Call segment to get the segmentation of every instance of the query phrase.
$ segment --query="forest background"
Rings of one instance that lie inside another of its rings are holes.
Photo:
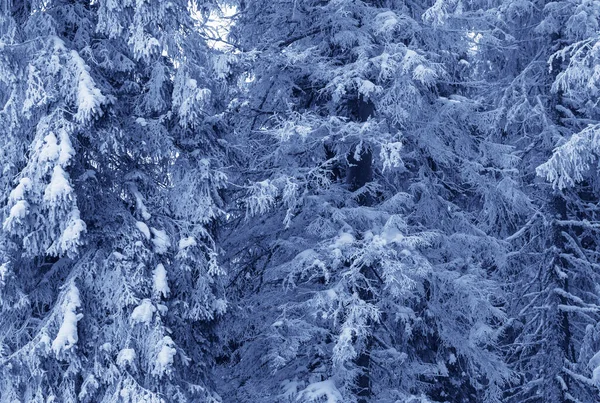
[[[600,400],[600,175],[600,1],[590,0],[0,0],[0,402],[586,402]]]

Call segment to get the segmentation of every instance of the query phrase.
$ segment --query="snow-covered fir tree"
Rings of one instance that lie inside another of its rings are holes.
[[[0,402],[177,402],[220,401],[210,378],[211,325],[227,308],[220,286],[223,272],[217,262],[213,225],[221,213],[220,191],[227,177],[219,170],[224,161],[218,139],[223,128],[219,112],[222,106],[226,69],[213,49],[207,46],[204,27],[214,6],[211,2],[165,1],[132,1],[2,0],[0,7],[0,139],[2,227],[0,241]]]
[[[505,301],[500,287],[488,278],[503,262],[505,244],[484,232],[495,221],[502,221],[501,211],[490,209],[486,216],[481,208],[506,195],[510,182],[499,183],[493,172],[513,169],[514,159],[504,157],[507,147],[488,142],[472,117],[482,106],[470,98],[471,91],[465,82],[470,78],[473,40],[456,22],[447,22],[449,11],[441,4],[340,0],[327,2],[311,1],[244,1],[232,36],[249,67],[238,97],[230,106],[235,116],[236,140],[244,145],[236,178],[240,190],[231,193],[230,221],[221,229],[229,275],[227,290],[231,308],[218,333],[224,339],[222,372],[228,386],[225,397],[232,401],[315,401],[346,402],[389,401],[500,401],[503,389],[513,375],[497,354],[496,344],[503,331]]]
[[[506,332],[506,361],[518,375],[518,380],[505,392],[505,401],[574,402],[591,402],[599,399],[598,378],[598,305],[600,298],[598,286],[598,192],[595,137],[598,116],[597,99],[597,65],[599,3],[592,1],[556,1],[534,2],[515,0],[498,2],[497,6],[489,10],[475,50],[479,55],[478,79],[485,83],[480,92],[480,100],[491,106],[482,113],[488,117],[490,137],[514,148],[508,154],[518,158],[518,191],[507,204],[507,210],[514,218],[509,237],[499,233],[511,246],[504,269],[499,273],[508,294],[512,295]]]

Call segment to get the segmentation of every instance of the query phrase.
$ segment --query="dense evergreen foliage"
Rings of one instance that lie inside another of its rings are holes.
[[[600,105],[600,1],[588,0],[231,0],[0,0],[0,402],[591,402],[600,400]]]
[[[2,151],[2,203],[4,210],[1,244],[2,266],[0,330],[1,361],[0,396],[2,401],[84,401],[97,402],[128,401],[218,401],[210,377],[210,333],[206,326],[226,310],[212,224],[221,213],[219,190],[226,184],[218,143],[220,94],[224,87],[215,73],[214,52],[201,37],[201,20],[191,19],[188,2],[76,1],[10,1],[2,3],[1,43]]]

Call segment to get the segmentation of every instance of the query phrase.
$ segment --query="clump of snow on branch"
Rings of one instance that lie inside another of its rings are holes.
[[[150,228],[153,235],[152,240],[155,250],[156,254],[163,254],[167,252],[171,245],[169,236],[167,234],[165,230],[159,230],[155,228]]]
[[[117,356],[116,363],[120,368],[124,368],[128,365],[132,364],[136,358],[136,353],[134,349],[130,348],[125,348],[120,351]]]
[[[143,299],[139,305],[134,309],[131,315],[131,319],[133,323],[145,323],[145,324],[149,323],[152,319],[154,312],[156,312],[156,308],[153,304],[150,299]]]
[[[143,222],[139,221],[138,220],[135,224],[137,229],[143,234],[147,241],[151,239],[151,234],[148,225]]]
[[[159,263],[154,270],[153,275],[154,291],[157,295],[161,295],[164,297],[168,296],[170,290],[168,285],[167,276],[167,272],[163,264]]]
[[[165,374],[169,374],[172,370],[172,365],[177,351],[175,348],[175,344],[172,339],[172,338],[168,336],[164,336],[159,345],[160,349],[157,355],[154,369],[153,373],[161,377]]]
[[[324,381],[312,383],[299,393],[296,400],[301,400],[309,402],[343,403],[343,396],[337,388],[333,380],[329,379]]]
[[[57,356],[70,349],[76,344],[78,340],[77,325],[78,321],[82,319],[83,314],[76,312],[81,306],[81,302],[78,288],[76,287],[74,283],[71,283],[65,295],[62,307],[63,315],[63,320],[58,332],[52,344],[52,349]]]
[[[187,237],[185,238],[180,239],[178,246],[179,250],[183,250],[190,247],[198,245],[194,237]]]

